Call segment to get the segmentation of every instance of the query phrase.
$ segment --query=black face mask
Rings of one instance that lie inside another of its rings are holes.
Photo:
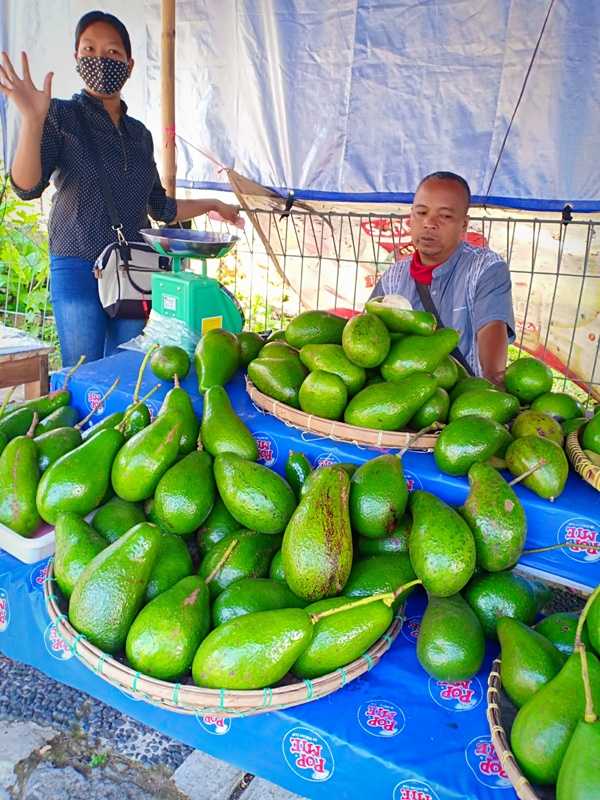
[[[84,56],[77,60],[76,69],[88,88],[102,94],[111,95],[120,91],[129,76],[129,68],[128,63],[109,58]]]

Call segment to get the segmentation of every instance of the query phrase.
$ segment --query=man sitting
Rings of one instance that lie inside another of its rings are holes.
[[[399,294],[407,298],[415,308],[424,308],[417,283],[429,289],[431,298],[444,325],[461,331],[459,349],[474,374],[482,375],[496,384],[502,383],[507,360],[508,342],[514,339],[514,320],[509,269],[501,256],[487,248],[473,246],[462,240],[469,221],[468,213],[471,197],[470,189],[464,178],[451,172],[437,172],[424,177],[417,188],[410,213],[412,242],[415,248],[414,256],[401,259],[385,272],[374,288],[371,297]]]

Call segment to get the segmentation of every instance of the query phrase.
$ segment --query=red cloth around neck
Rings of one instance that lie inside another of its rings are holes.
[[[410,265],[410,273],[412,277],[416,282],[430,286],[432,282],[432,273],[434,269],[440,266],[442,262],[432,265],[424,265],[421,261],[418,251],[414,251]]]

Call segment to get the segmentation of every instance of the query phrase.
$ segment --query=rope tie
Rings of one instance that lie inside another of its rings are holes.
[[[137,684],[142,674],[138,671],[136,671],[133,679],[131,688],[134,693],[137,693]]]
[[[312,682],[308,679],[304,679],[304,683],[306,687],[307,691],[307,700],[311,700],[312,699],[314,690],[313,691],[313,686]]]
[[[98,659],[98,660],[96,668],[96,672],[100,675],[104,674],[103,673],[103,666],[106,659],[106,655],[103,653],[101,653]]]
[[[172,697],[172,701],[177,707],[179,704],[179,696],[181,687],[181,683],[176,683],[173,689]]]
[[[345,668],[341,668],[337,670],[340,674],[341,678],[341,688],[343,688],[346,684],[348,679],[347,678],[347,674]]]
[[[225,691],[222,687],[219,691],[219,708],[222,710],[226,709],[225,708]]]
[[[77,646],[79,642],[80,641],[85,639],[85,636],[80,633],[76,635],[70,648],[73,655],[77,654]]]
[[[263,690],[263,700],[262,707],[269,707],[272,703],[272,689],[269,687],[265,687]]]
[[[373,668],[375,664],[373,659],[370,654],[366,653],[361,657],[366,661],[368,671],[369,671]]]

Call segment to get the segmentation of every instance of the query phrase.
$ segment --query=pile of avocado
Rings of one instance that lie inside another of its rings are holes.
[[[277,400],[312,415],[362,427],[389,431],[443,428],[434,450],[438,468],[449,475],[466,475],[473,464],[494,460],[495,466],[508,468],[516,477],[532,469],[523,484],[543,498],[553,499],[562,493],[570,469],[562,447],[567,433],[582,427],[582,442],[591,461],[600,460],[600,417],[588,420],[580,403],[568,393],[552,391],[553,379],[551,369],[533,357],[519,358],[507,368],[503,391],[484,378],[468,376],[451,354],[458,342],[459,332],[447,328],[437,330],[434,315],[393,305],[394,298],[380,298],[367,302],[364,312],[347,321],[325,311],[308,311],[297,315],[277,338],[267,342],[247,365],[249,378],[260,391]]]

